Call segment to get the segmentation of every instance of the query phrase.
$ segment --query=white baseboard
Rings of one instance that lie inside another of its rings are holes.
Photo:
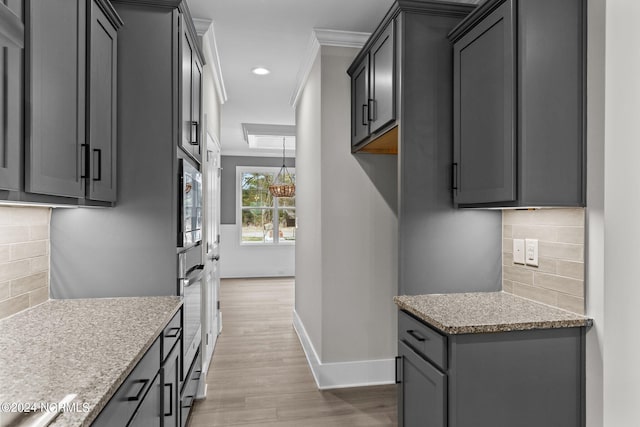
[[[297,312],[293,310],[293,325],[304,351],[318,389],[329,389],[353,387],[391,384],[395,383],[395,359],[370,360],[334,363],[322,363],[311,341]]]

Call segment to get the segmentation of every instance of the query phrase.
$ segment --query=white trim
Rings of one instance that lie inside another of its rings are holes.
[[[322,29],[314,29],[313,32],[320,45],[325,46],[335,46],[339,47],[362,48],[369,38],[372,33],[346,31]]]
[[[334,363],[322,363],[315,349],[297,312],[293,309],[293,325],[303,349],[317,386],[321,390],[364,386],[383,385],[395,383],[395,359],[367,360],[361,361]]]
[[[196,32],[196,34],[201,37],[205,36],[204,35],[209,29],[212,23],[212,20],[208,19],[200,18],[194,18],[192,19]]]
[[[358,48],[362,48],[370,36],[370,33],[344,31],[323,29],[313,29],[311,33],[305,55],[296,78],[296,85],[290,98],[290,105],[295,108],[312,68],[321,45],[324,46],[332,46]]]
[[[220,104],[224,104],[228,99],[226,89],[223,78],[217,45],[215,35],[214,25],[212,21],[207,19],[193,18],[193,22],[196,29],[197,34],[208,41],[209,49],[204,49],[204,42],[202,47],[206,62],[211,66],[215,87],[220,99],[219,98]]]
[[[247,148],[246,150],[224,150],[224,147],[222,151],[222,156],[248,157],[275,157],[282,158],[282,150],[268,149],[251,149]],[[289,156],[289,158],[295,158],[295,156]]]

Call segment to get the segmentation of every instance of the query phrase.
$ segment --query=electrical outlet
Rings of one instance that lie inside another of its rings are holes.
[[[517,264],[525,264],[525,243],[524,239],[513,239],[513,262]]]
[[[526,265],[533,266],[539,266],[538,255],[538,239],[525,239],[526,253]]]

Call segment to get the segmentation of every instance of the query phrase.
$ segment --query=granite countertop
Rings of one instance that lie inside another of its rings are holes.
[[[180,297],[147,297],[50,300],[40,305],[0,321],[0,403],[29,403],[38,402],[57,403],[68,394],[74,393],[78,395],[72,403],[78,403],[78,411],[62,412],[51,425],[59,427],[88,426],[97,416],[182,304]]]
[[[584,316],[542,304],[504,292],[433,294],[410,296],[394,296],[394,301],[399,308],[409,312],[430,325],[444,333],[452,335],[457,334],[484,333],[537,329],[544,329],[591,326],[592,320]]]

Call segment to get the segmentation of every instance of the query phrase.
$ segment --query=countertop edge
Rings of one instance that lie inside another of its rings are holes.
[[[82,422],[81,427],[88,427],[98,416],[123,383],[128,376],[134,369],[150,348],[176,313],[180,310],[183,305],[183,301],[179,301],[174,309],[167,316],[166,321],[162,321],[162,326],[157,329],[152,336],[141,349],[134,359],[113,383],[109,389],[87,415]]]
[[[468,325],[460,326],[447,326],[399,299],[396,295],[393,299],[395,304],[401,309],[409,313],[433,327],[443,334],[452,335],[507,332],[546,329],[553,329],[583,327],[591,327],[593,324],[593,320],[585,316],[575,313],[576,318],[579,316],[583,318],[542,321],[522,322]],[[542,304],[537,302],[520,297],[514,296],[525,300],[534,304]]]

